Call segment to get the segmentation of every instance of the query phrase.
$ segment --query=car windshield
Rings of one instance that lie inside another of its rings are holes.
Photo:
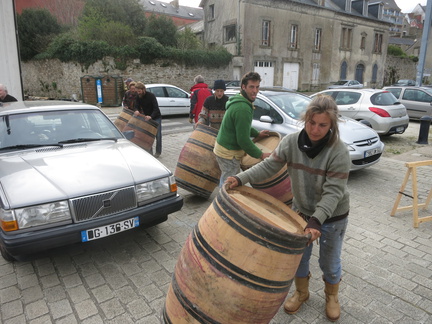
[[[91,141],[107,139],[116,140],[123,137],[120,132],[108,118],[101,112],[97,110],[64,110],[60,111],[38,111],[34,113],[27,113],[6,115],[0,116],[0,150],[11,149],[17,149],[42,146],[57,145],[70,142]]]
[[[296,93],[286,92],[269,92],[264,95],[281,109],[290,117],[297,120],[301,118],[311,100],[310,98]]]
[[[387,91],[382,91],[384,92],[379,92],[373,95],[372,95],[370,99],[372,104],[377,105],[386,106],[390,105],[394,105],[398,100],[397,99],[391,92]]]
[[[341,80],[336,82],[335,81],[334,85],[343,85],[347,83],[349,81],[343,80]]]

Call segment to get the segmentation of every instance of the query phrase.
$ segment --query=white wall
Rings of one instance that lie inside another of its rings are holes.
[[[17,34],[15,28],[15,17],[13,0],[1,0],[0,3],[0,77],[0,83],[6,85],[9,94],[13,96],[19,100],[23,100],[23,95],[20,68],[20,62],[18,52]]]

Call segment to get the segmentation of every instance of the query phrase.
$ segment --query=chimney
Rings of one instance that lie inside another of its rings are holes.
[[[179,9],[179,0],[174,0],[170,2],[170,3],[174,8]]]

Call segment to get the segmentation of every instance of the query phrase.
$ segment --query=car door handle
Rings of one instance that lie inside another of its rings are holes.
[[[175,100],[170,100],[170,102],[175,102]]]
[[[356,110],[356,108],[352,107],[350,107],[346,110]]]

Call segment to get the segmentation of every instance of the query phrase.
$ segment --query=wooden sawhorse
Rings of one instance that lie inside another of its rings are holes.
[[[431,201],[432,199],[432,189],[429,193],[425,202],[420,204],[418,202],[417,174],[416,167],[432,165],[432,160],[424,160],[426,161],[411,162],[407,162],[405,165],[408,169],[399,192],[392,210],[390,216],[394,216],[396,212],[400,211],[409,210],[413,209],[413,227],[417,228],[421,222],[432,221],[432,215],[418,218],[418,208],[421,207],[425,210]],[[413,199],[413,205],[409,206],[400,207],[398,208],[402,195],[404,195]],[[404,193],[405,188],[410,176],[412,173],[412,196]]]

